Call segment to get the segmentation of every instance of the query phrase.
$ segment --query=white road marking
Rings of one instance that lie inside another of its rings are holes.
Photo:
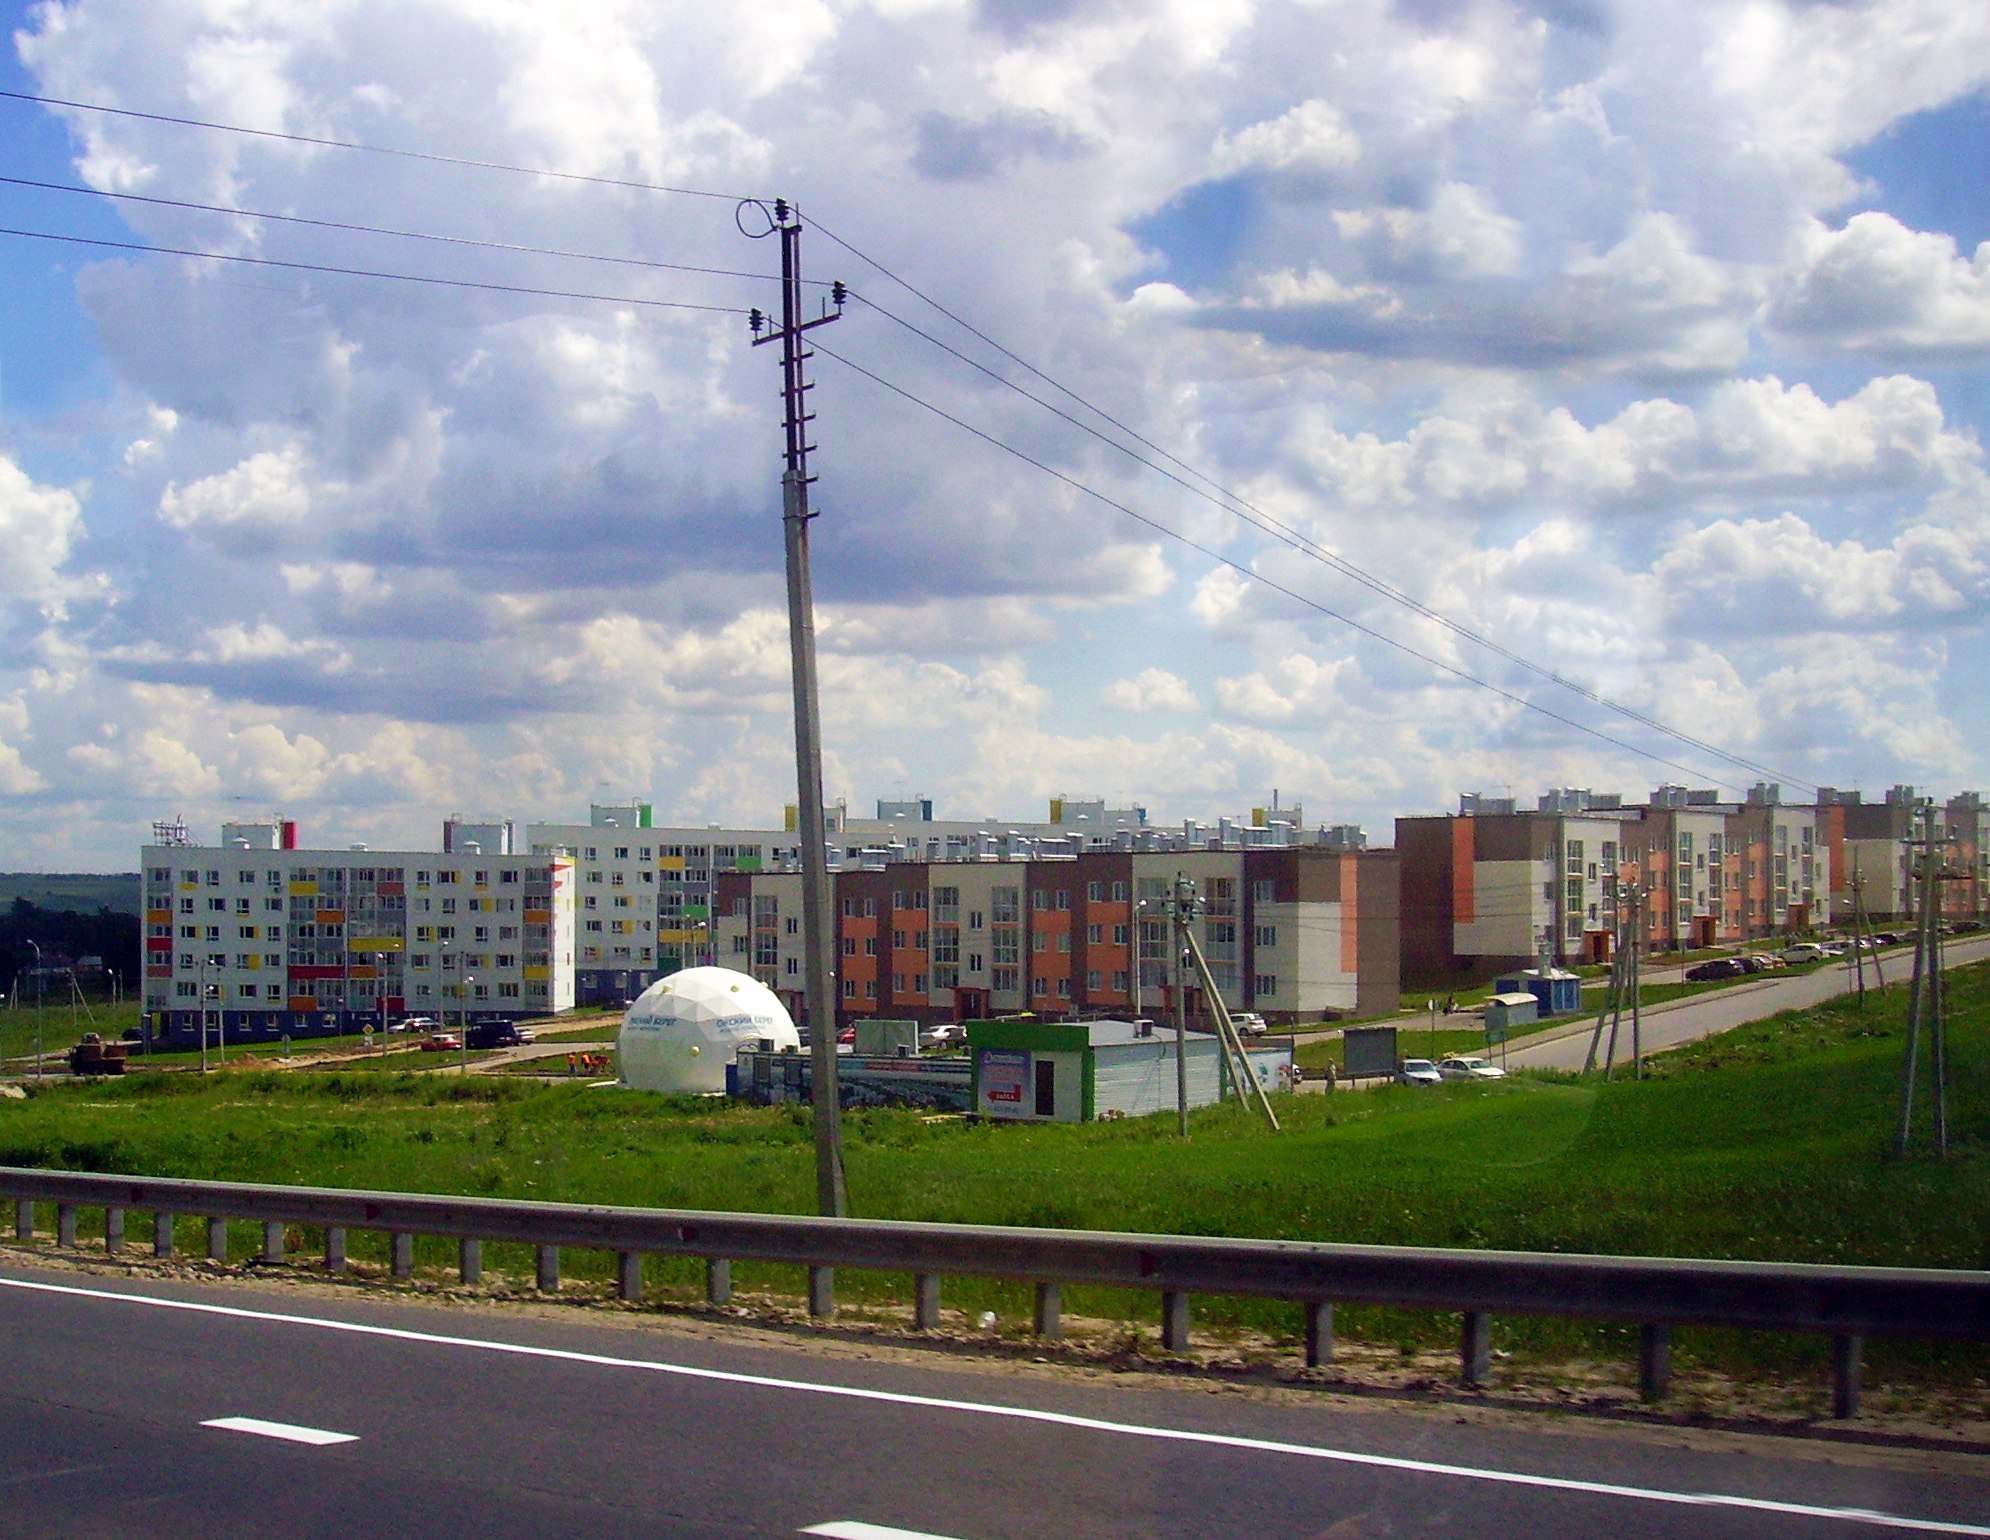
[[[1012,1420],[1127,1437],[1288,1456],[1414,1474],[1669,1505],[1728,1509],[1860,1524],[1908,1532],[1990,1538],[1990,1525],[1904,1516],[1872,1510],[1831,1507],[1730,1494],[1685,1492],[1459,1465],[1258,1438],[1134,1424],[1046,1410],[798,1380],[609,1355],[428,1332],[0,1276],[0,1287],[233,1319],[294,1326],[372,1338],[668,1375],[687,1379]]]
[[[336,1432],[248,1417],[231,1416],[202,1421],[201,1426],[250,1434],[313,1446],[325,1446],[357,1441],[358,1435]]]
[[[860,1521],[832,1521],[808,1527],[799,1533],[826,1537],[830,1540],[951,1540],[945,1536],[878,1525]]]

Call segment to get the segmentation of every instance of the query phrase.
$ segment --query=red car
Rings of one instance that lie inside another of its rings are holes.
[[[424,1039],[420,1046],[422,1051],[447,1051],[460,1050],[463,1044],[457,1034],[450,1032],[437,1032]]]
[[[840,1044],[847,1045],[854,1045],[856,1035],[853,1027],[845,1027],[838,1032],[836,1041]]]

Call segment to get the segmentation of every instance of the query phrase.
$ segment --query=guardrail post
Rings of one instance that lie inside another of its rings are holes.
[[[461,1237],[459,1241],[459,1282],[466,1286],[479,1284],[481,1280],[481,1240],[473,1237]]]
[[[281,1265],[285,1258],[285,1227],[281,1222],[265,1221],[262,1226],[263,1232],[262,1262],[267,1265]]]
[[[328,1226],[325,1231],[325,1266],[329,1273],[340,1274],[345,1272],[347,1267],[347,1241],[345,1228],[341,1226]]]
[[[1468,1311],[1463,1314],[1461,1349],[1461,1381],[1466,1387],[1476,1388],[1482,1386],[1489,1377],[1491,1355],[1489,1314],[1479,1311]]]
[[[116,1255],[123,1251],[125,1225],[125,1211],[120,1207],[107,1207],[105,1211],[105,1247],[107,1255]]]
[[[72,1250],[76,1244],[76,1212],[75,1205],[67,1203],[57,1203],[57,1245]]]
[[[1061,1339],[1061,1286],[1054,1283],[1038,1282],[1035,1287],[1035,1299],[1033,1329],[1036,1336],[1051,1339]]]
[[[1328,1301],[1308,1301],[1303,1303],[1305,1342],[1305,1366],[1310,1369],[1322,1367],[1331,1362],[1333,1354],[1333,1304]]]
[[[1161,1334],[1163,1348],[1172,1352],[1186,1352],[1189,1345],[1189,1297],[1186,1293],[1167,1291],[1161,1295]]]
[[[209,1261],[226,1262],[228,1253],[227,1219],[210,1216],[206,1220],[206,1254]]]
[[[939,1326],[941,1281],[938,1274],[916,1274],[913,1279],[915,1300],[915,1329],[934,1330]]]
[[[1858,1416],[1861,1387],[1863,1338],[1855,1335],[1840,1335],[1833,1338],[1832,1356],[1833,1366],[1833,1419],[1844,1420]]]
[[[560,1287],[560,1251],[557,1246],[539,1245],[537,1249],[537,1288],[542,1292],[557,1292]]]
[[[808,1307],[811,1317],[826,1318],[835,1314],[834,1284],[834,1269],[826,1266],[809,1266],[808,1271]]]
[[[29,1199],[17,1199],[15,1205],[15,1230],[17,1240],[31,1240],[35,1233],[35,1203]]]
[[[706,1293],[708,1305],[721,1307],[729,1305],[732,1297],[731,1263],[729,1259],[719,1258],[708,1258],[706,1262]]]
[[[170,1257],[174,1250],[174,1216],[170,1213],[155,1213],[153,1223],[153,1244],[155,1257]]]
[[[628,1303],[639,1303],[643,1294],[643,1271],[644,1253],[632,1251],[620,1251],[617,1257],[617,1287],[619,1299]]]
[[[1665,1326],[1646,1323],[1640,1328],[1639,1381],[1641,1399],[1650,1402],[1662,1401],[1669,1392],[1671,1372],[1669,1329]]]
[[[390,1238],[391,1272],[393,1277],[406,1280],[412,1276],[413,1266],[413,1234],[404,1232],[392,1232]]]

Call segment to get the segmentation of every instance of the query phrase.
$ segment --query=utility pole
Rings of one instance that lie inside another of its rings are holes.
[[[1942,876],[1940,847],[1936,835],[1935,810],[1931,802],[1922,808],[1923,836],[1909,843],[1921,851],[1919,908],[1903,1070],[1901,1109],[1895,1142],[1895,1155],[1905,1157],[1910,1142],[1915,1098],[1919,1076],[1918,1051],[1924,1028],[1930,1037],[1935,1154],[1946,1155],[1946,1043],[1937,887]]]
[[[810,1030],[813,1113],[819,1210],[824,1216],[845,1217],[848,1205],[840,1125],[840,1094],[836,1048],[836,980],[833,972],[834,924],[824,837],[819,705],[809,556],[808,455],[808,394],[806,330],[840,319],[846,291],[840,281],[831,287],[835,310],[824,309],[815,318],[803,319],[800,250],[802,227],[797,210],[779,198],[770,209],[758,204],[741,204],[736,220],[750,207],[768,218],[766,231],[741,230],[758,238],[777,233],[780,237],[782,305],[778,328],[756,308],[749,316],[754,345],[780,340],[782,353],[785,450],[782,481],[803,887],[805,963],[805,1008]]]
[[[1179,1136],[1187,1139],[1189,1132],[1186,1051],[1186,1018],[1184,969],[1185,949],[1181,940],[1194,916],[1195,892],[1192,880],[1179,872],[1175,881],[1170,910],[1169,932],[1174,996],[1175,1054]]]

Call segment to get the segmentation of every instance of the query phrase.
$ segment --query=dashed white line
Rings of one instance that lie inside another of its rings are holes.
[[[1687,1492],[1453,1464],[1245,1436],[1141,1425],[1047,1410],[798,1380],[648,1360],[437,1333],[0,1276],[0,1287],[158,1309],[311,1329],[372,1338],[651,1373],[710,1382],[1019,1421],[1139,1439],[1189,1444],[1508,1486],[1676,1506],[1723,1509],[1856,1524],[1906,1532],[1990,1538],[1990,1525],[1727,1494]]]
[[[290,1442],[314,1446],[325,1446],[357,1441],[358,1435],[337,1432],[243,1416],[228,1416],[203,1421],[200,1426],[255,1435]]]
[[[874,1524],[861,1521],[832,1521],[804,1528],[802,1534],[826,1537],[830,1540],[950,1540],[950,1537]]]

